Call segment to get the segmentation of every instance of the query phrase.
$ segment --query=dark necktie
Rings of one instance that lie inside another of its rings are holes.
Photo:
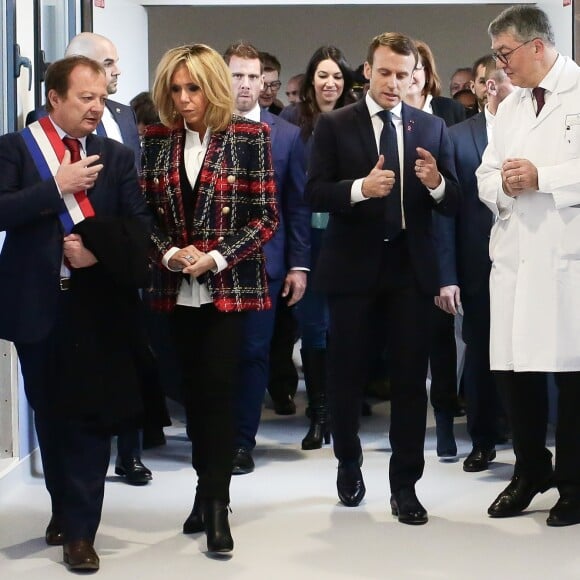
[[[95,213],[90,201],[85,190],[81,190],[73,194],[75,199],[82,214],[85,218],[94,216]],[[71,154],[71,164],[81,160],[81,152],[80,154],[81,144],[77,138],[63,137],[63,142]],[[77,224],[77,221],[73,222]]]
[[[393,170],[395,177],[395,183],[390,193],[385,199],[385,216],[386,220],[385,231],[385,236],[387,240],[391,240],[399,234],[402,228],[401,194],[400,181],[400,170],[396,129],[392,122],[392,111],[382,110],[378,114],[383,121],[383,128],[380,136],[379,149],[379,153],[383,155],[385,159],[383,169]]]
[[[535,87],[532,91],[534,98],[535,98],[537,107],[536,112],[536,116],[540,116],[539,115],[545,103],[545,89],[541,87]]]
[[[71,163],[81,160],[80,147],[80,142],[78,139],[67,137],[63,137],[63,141],[65,145],[71,154]]]

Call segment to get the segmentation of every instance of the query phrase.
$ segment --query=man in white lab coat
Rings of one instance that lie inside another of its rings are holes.
[[[506,9],[488,27],[497,64],[518,88],[498,108],[492,140],[485,152],[477,173],[480,199],[498,216],[490,239],[491,275],[491,336],[490,359],[499,387],[505,390],[511,415],[516,462],[513,479],[487,511],[493,518],[514,516],[525,510],[536,494],[548,490],[555,482],[561,496],[546,520],[549,526],[580,524],[580,306],[580,68],[570,59],[559,54],[555,46],[551,25],[545,13],[535,7],[520,5]],[[559,410],[556,434],[556,464],[553,472],[550,450],[546,449],[547,397],[543,372],[554,372],[559,392]]]

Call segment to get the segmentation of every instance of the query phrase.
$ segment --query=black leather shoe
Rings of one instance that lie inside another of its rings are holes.
[[[343,505],[350,507],[354,507],[358,506],[364,497],[366,491],[360,467],[362,461],[339,462],[337,474],[337,490],[339,499]]]
[[[45,540],[48,545],[55,546],[63,545],[64,541],[64,536],[61,523],[57,517],[53,514],[47,527],[45,533]]]
[[[396,492],[392,493],[390,503],[392,515],[398,517],[399,522],[411,525],[421,525],[427,523],[428,517],[426,510],[419,501],[413,488],[404,488]]]
[[[495,459],[496,455],[495,449],[486,449],[474,447],[463,463],[463,470],[466,472],[478,472],[486,470],[489,468],[489,464]]]
[[[241,447],[237,449],[236,448],[235,452],[232,465],[232,475],[238,475],[247,474],[253,472],[255,468],[255,464],[249,449]]]
[[[296,405],[294,401],[290,395],[286,396],[288,397],[282,399],[276,400],[273,399],[273,405],[275,414],[284,416],[296,414]]]
[[[580,496],[577,495],[568,497],[564,496],[561,496],[555,505],[550,511],[546,522],[548,526],[555,527],[560,527],[578,524],[580,523]]]
[[[498,518],[516,516],[526,509],[536,494],[543,493],[552,487],[553,483],[552,476],[547,477],[540,481],[533,481],[521,475],[515,475],[508,486],[502,491],[488,509],[488,516]]]
[[[205,529],[201,507],[201,503],[196,494],[193,507],[191,512],[183,524],[183,534],[189,534],[198,533],[204,531]]]
[[[127,483],[134,486],[146,485],[152,478],[152,473],[141,461],[139,457],[132,457],[125,459],[117,458],[115,468],[115,472],[117,475],[125,477]]]
[[[100,565],[99,558],[93,547],[92,543],[87,540],[78,540],[71,542],[65,543],[63,547],[63,557],[64,561],[68,566],[70,570],[97,571]]]
[[[228,516],[229,506],[227,502],[222,500],[202,500],[202,513],[207,539],[207,548],[209,553],[214,553],[221,554],[233,551],[234,544],[229,525]]]

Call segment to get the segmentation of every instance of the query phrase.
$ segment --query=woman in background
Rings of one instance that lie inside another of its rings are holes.
[[[233,115],[231,75],[221,56],[208,46],[196,44],[170,49],[159,62],[153,89],[153,98],[162,123],[148,127],[143,142],[143,191],[156,220],[152,237],[153,245],[151,256],[152,282],[146,293],[147,303],[156,311],[170,312],[176,352],[181,365],[183,397],[187,422],[187,432],[192,444],[192,463],[198,478],[193,508],[182,527],[185,534],[206,531],[208,552],[231,552],[233,545],[228,519],[229,491],[233,450],[233,424],[232,405],[235,375],[238,368],[244,311],[270,308],[262,246],[273,234],[278,223],[268,127]]]
[[[328,222],[328,213],[313,213],[311,225],[311,269],[306,291],[297,309],[301,328],[302,343],[301,354],[310,413],[310,428],[302,442],[302,449],[308,450],[321,448],[323,442],[330,443],[330,431],[326,393],[326,358],[328,315],[325,297],[313,290],[311,282],[314,274],[323,234]],[[306,167],[310,156],[311,138],[320,113],[334,110],[354,101],[351,93],[352,83],[352,73],[341,51],[333,46],[323,46],[316,50],[308,63],[300,93],[300,102],[285,108],[280,116],[300,127],[302,138],[305,144]]]

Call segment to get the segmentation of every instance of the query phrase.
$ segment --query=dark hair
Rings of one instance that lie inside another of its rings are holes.
[[[424,42],[416,39],[415,43],[421,60],[423,65],[425,77],[425,85],[422,91],[423,95],[430,95],[434,97],[437,97],[441,95],[441,81],[437,72],[433,54],[429,46]]]
[[[259,53],[259,57],[262,62],[263,66],[263,70],[267,72],[276,71],[280,74],[281,72],[281,64],[279,60],[273,55],[267,52],[261,51]]]
[[[472,67],[472,79],[475,83],[477,75],[477,69],[482,65],[487,72],[487,68],[491,68],[495,69],[495,62],[491,54],[486,54],[486,55],[479,57],[474,63]]]
[[[227,47],[227,48],[223,55],[225,62],[229,65],[232,56],[236,56],[243,59],[260,60],[260,72],[262,73],[264,69],[264,64],[257,49],[251,44],[243,40],[240,40]]]
[[[551,45],[555,44],[553,29],[546,13],[537,7],[525,5],[519,5],[510,7],[501,12],[490,24],[488,28],[488,33],[492,38],[503,33],[512,33],[521,42],[529,41],[538,38]]]
[[[368,48],[366,61],[372,66],[375,52],[379,47],[384,46],[389,48],[397,54],[408,56],[413,55],[415,59],[415,66],[417,65],[418,59],[418,51],[413,40],[411,38],[400,33],[392,32],[385,32],[373,38]]]
[[[135,114],[137,123],[141,123],[145,126],[159,122],[159,116],[151,95],[149,91],[144,91],[132,98],[129,103]]]
[[[316,100],[314,85],[314,76],[319,64],[325,60],[332,60],[337,64],[343,76],[344,84],[343,92],[338,99],[335,105],[335,109],[339,108],[354,101],[351,92],[353,82],[352,77],[352,72],[342,52],[336,46],[322,46],[316,50],[310,59],[306,69],[305,76],[300,91],[300,96],[301,102],[297,105],[299,108],[299,125],[301,129],[301,136],[305,142],[312,134],[317,118],[321,111]]]
[[[62,98],[66,97],[70,85],[69,81],[72,71],[79,66],[83,66],[90,69],[97,75],[101,75],[106,76],[105,70],[101,64],[96,61],[85,56],[75,55],[55,61],[49,65],[46,72],[45,79],[45,106],[47,111],[51,112],[53,108],[48,95],[50,91],[55,91],[58,96]]]

